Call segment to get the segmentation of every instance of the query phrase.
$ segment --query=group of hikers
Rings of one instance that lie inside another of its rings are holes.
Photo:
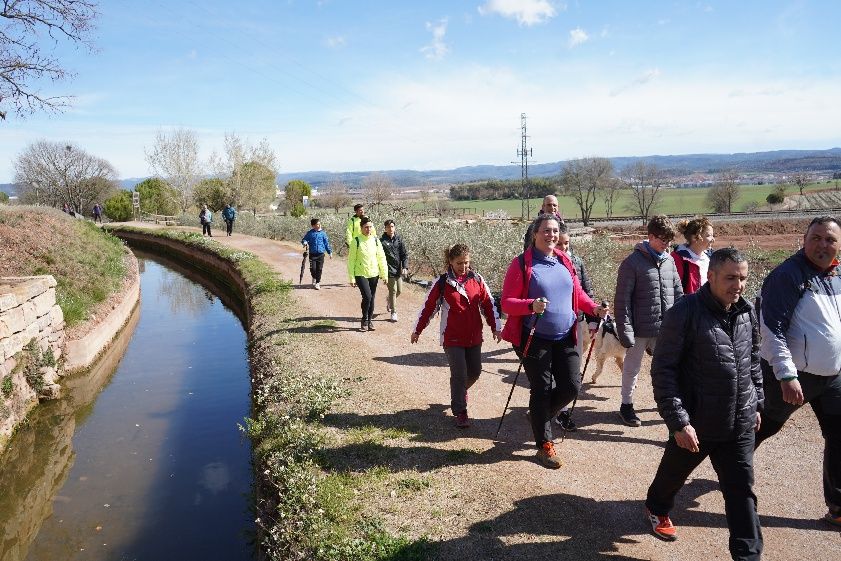
[[[211,229],[212,223],[212,211],[208,208],[207,204],[203,204],[200,210],[199,216],[199,220],[202,227],[202,235],[204,236],[213,237]],[[226,204],[222,211],[222,216],[226,226],[226,236],[232,236],[233,225],[236,218],[237,212],[232,204]]]
[[[641,426],[632,400],[645,353],[651,356],[651,378],[655,402],[670,434],[644,504],[653,533],[668,542],[677,538],[670,515],[676,496],[693,470],[708,456],[719,478],[730,536],[729,549],[733,560],[760,560],[763,544],[754,488],[754,449],[782,429],[789,416],[806,403],[811,405],[824,438],[823,487],[827,510],[824,521],[841,527],[841,282],[838,255],[841,244],[841,226],[833,216],[816,217],[807,227],[801,248],[765,277],[760,296],[753,303],[744,297],[750,266],[744,254],[732,247],[713,250],[714,229],[704,216],[674,226],[668,216],[654,216],[647,225],[647,235],[619,265],[614,299],[616,336],[625,349],[619,417],[629,427]],[[537,451],[536,459],[547,468],[557,469],[563,464],[554,446],[551,421],[554,417],[566,432],[576,428],[566,408],[577,398],[582,382],[581,362],[583,338],[594,341],[603,318],[609,318],[610,304],[596,302],[582,259],[570,252],[568,228],[558,213],[557,198],[549,195],[526,233],[523,253],[513,258],[505,275],[500,302],[507,319],[503,328],[489,286],[471,266],[470,249],[460,242],[444,250],[445,273],[432,282],[409,339],[415,344],[436,313],[440,313],[440,339],[450,367],[450,401],[456,427],[469,428],[468,391],[480,376],[483,322],[488,325],[495,339],[511,343],[529,380],[529,416]],[[391,319],[397,321],[396,298],[409,259],[404,242],[396,234],[393,220],[386,221],[381,239],[359,204],[347,226],[348,277],[362,295],[361,331],[373,331],[374,299],[378,280],[388,281]],[[309,246],[314,285],[320,283],[321,265],[312,266],[312,256],[332,252],[316,218],[302,242]],[[677,231],[686,239],[672,250]]]

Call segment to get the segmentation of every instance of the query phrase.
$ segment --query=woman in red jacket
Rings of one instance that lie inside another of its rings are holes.
[[[685,237],[686,243],[679,245],[672,254],[683,287],[684,295],[692,294],[698,290],[707,280],[712,245],[715,241],[712,223],[705,217],[699,217],[692,220],[680,222],[677,227],[678,231]]]
[[[576,344],[576,322],[580,312],[604,317],[608,309],[598,306],[582,289],[571,260],[558,246],[561,232],[566,232],[566,226],[552,215],[543,214],[534,221],[532,245],[522,255],[515,257],[509,266],[504,281],[501,306],[508,318],[502,333],[503,339],[512,343],[523,361],[523,366],[530,383],[529,409],[535,441],[538,449],[537,458],[546,467],[554,469],[561,467],[561,461],[553,446],[551,421],[563,407],[573,401],[580,387],[580,359]],[[535,329],[526,357],[521,354],[533,325]]]
[[[465,244],[456,244],[445,251],[445,263],[448,270],[430,288],[424,305],[420,312],[410,342],[415,343],[436,312],[440,310],[440,328],[441,342],[447,356],[450,369],[451,408],[458,428],[470,427],[467,412],[467,390],[477,381],[481,371],[482,314],[491,329],[495,340],[500,341],[500,321],[489,288],[480,275],[470,269],[470,250]]]

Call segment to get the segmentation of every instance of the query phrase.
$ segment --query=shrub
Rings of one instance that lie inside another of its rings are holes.
[[[119,193],[111,197],[105,201],[103,210],[105,215],[113,221],[121,222],[130,220],[133,216],[132,198],[130,192],[126,191],[120,191]]]

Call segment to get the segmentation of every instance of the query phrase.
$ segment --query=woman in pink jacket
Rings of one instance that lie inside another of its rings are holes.
[[[440,310],[440,327],[441,343],[444,348],[450,368],[451,405],[457,428],[469,428],[469,418],[467,412],[467,391],[478,379],[481,372],[481,352],[483,323],[482,315],[490,328],[496,341],[500,341],[500,320],[490,290],[482,277],[470,269],[470,252],[465,244],[456,244],[445,251],[446,272],[430,288],[411,336],[411,343],[415,343],[436,312]]]
[[[501,306],[508,318],[502,333],[502,338],[512,343],[523,361],[523,366],[530,383],[530,415],[535,441],[538,449],[537,458],[546,467],[554,469],[561,467],[561,461],[553,446],[551,421],[564,406],[572,402],[580,389],[580,359],[576,344],[576,322],[579,312],[604,317],[608,309],[598,306],[582,289],[571,260],[558,246],[561,232],[567,232],[565,224],[553,216],[544,214],[535,219],[532,245],[509,265],[504,281]],[[522,350],[534,325],[534,334],[526,356],[522,356]]]

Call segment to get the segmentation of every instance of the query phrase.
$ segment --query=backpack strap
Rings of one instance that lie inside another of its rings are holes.
[[[440,310],[443,304],[445,286],[446,288],[447,273],[445,273],[440,275],[438,280],[435,282],[438,286],[439,290],[439,295],[437,307],[437,310]]]

